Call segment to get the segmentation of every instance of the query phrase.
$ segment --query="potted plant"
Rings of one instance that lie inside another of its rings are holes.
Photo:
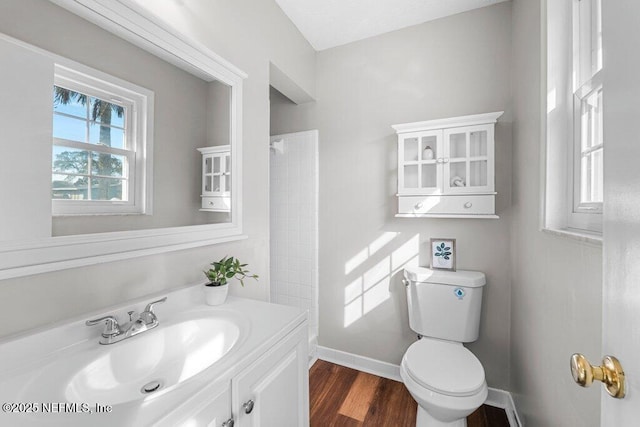
[[[212,262],[209,270],[203,271],[209,282],[205,286],[205,297],[208,305],[218,305],[225,302],[228,292],[228,280],[235,278],[239,280],[242,286],[244,286],[244,279],[249,278],[258,279],[258,276],[249,272],[246,268],[247,264],[241,264],[237,258],[226,256],[220,260]]]

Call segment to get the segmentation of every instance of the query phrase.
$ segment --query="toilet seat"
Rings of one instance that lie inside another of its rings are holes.
[[[479,393],[485,386],[485,373],[482,365],[473,353],[460,344],[432,339],[423,338],[410,346],[403,358],[402,363],[407,373],[415,382],[432,391],[449,396],[469,396]]]

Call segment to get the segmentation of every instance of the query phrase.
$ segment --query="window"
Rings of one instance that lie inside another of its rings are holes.
[[[570,189],[569,193],[573,198],[568,219],[568,227],[597,232],[602,231],[603,173],[604,141],[603,136],[603,92],[602,79],[603,57],[602,45],[601,0],[573,0],[573,62],[574,128],[572,157],[569,170],[574,171],[569,181]]]
[[[601,14],[601,0],[555,0],[546,2],[546,33],[545,60],[547,68],[546,79],[546,155],[543,229],[569,236],[574,236],[594,242],[601,240],[603,196],[603,162],[605,142],[603,136],[603,100],[606,96],[606,89],[602,83],[603,58]]]
[[[57,65],[55,75],[53,91],[52,197],[54,215],[128,214],[141,213],[150,213],[150,191],[145,187],[149,185],[151,134],[147,129],[152,120],[149,113],[153,98],[151,91],[98,72],[88,74]]]

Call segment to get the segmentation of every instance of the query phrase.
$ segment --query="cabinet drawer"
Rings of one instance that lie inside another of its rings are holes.
[[[458,215],[493,215],[495,212],[495,195],[447,195],[445,196],[399,196],[399,214],[432,214],[443,215],[447,214]]]
[[[205,210],[226,212],[230,211],[230,197],[221,197],[217,196],[209,197],[202,197],[202,209]]]

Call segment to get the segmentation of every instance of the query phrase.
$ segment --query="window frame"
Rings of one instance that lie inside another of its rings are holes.
[[[573,16],[573,66],[572,81],[573,93],[573,137],[569,140],[568,157],[568,163],[567,194],[571,199],[567,206],[567,228],[602,234],[602,222],[603,202],[582,202],[581,192],[583,187],[582,174],[582,143],[585,136],[583,130],[583,117],[587,100],[595,91],[604,91],[602,81],[602,66],[601,16],[601,0],[572,0]],[[604,140],[602,146],[604,156]]]
[[[54,145],[119,155],[124,155],[127,159],[127,171],[122,171],[128,182],[126,186],[127,200],[109,201],[52,199],[52,216],[102,215],[152,214],[152,183],[153,107],[154,95],[152,91],[110,75],[70,61],[54,64],[54,85],[62,87],[126,107],[125,128],[126,149],[120,149],[52,137],[52,149]]]

